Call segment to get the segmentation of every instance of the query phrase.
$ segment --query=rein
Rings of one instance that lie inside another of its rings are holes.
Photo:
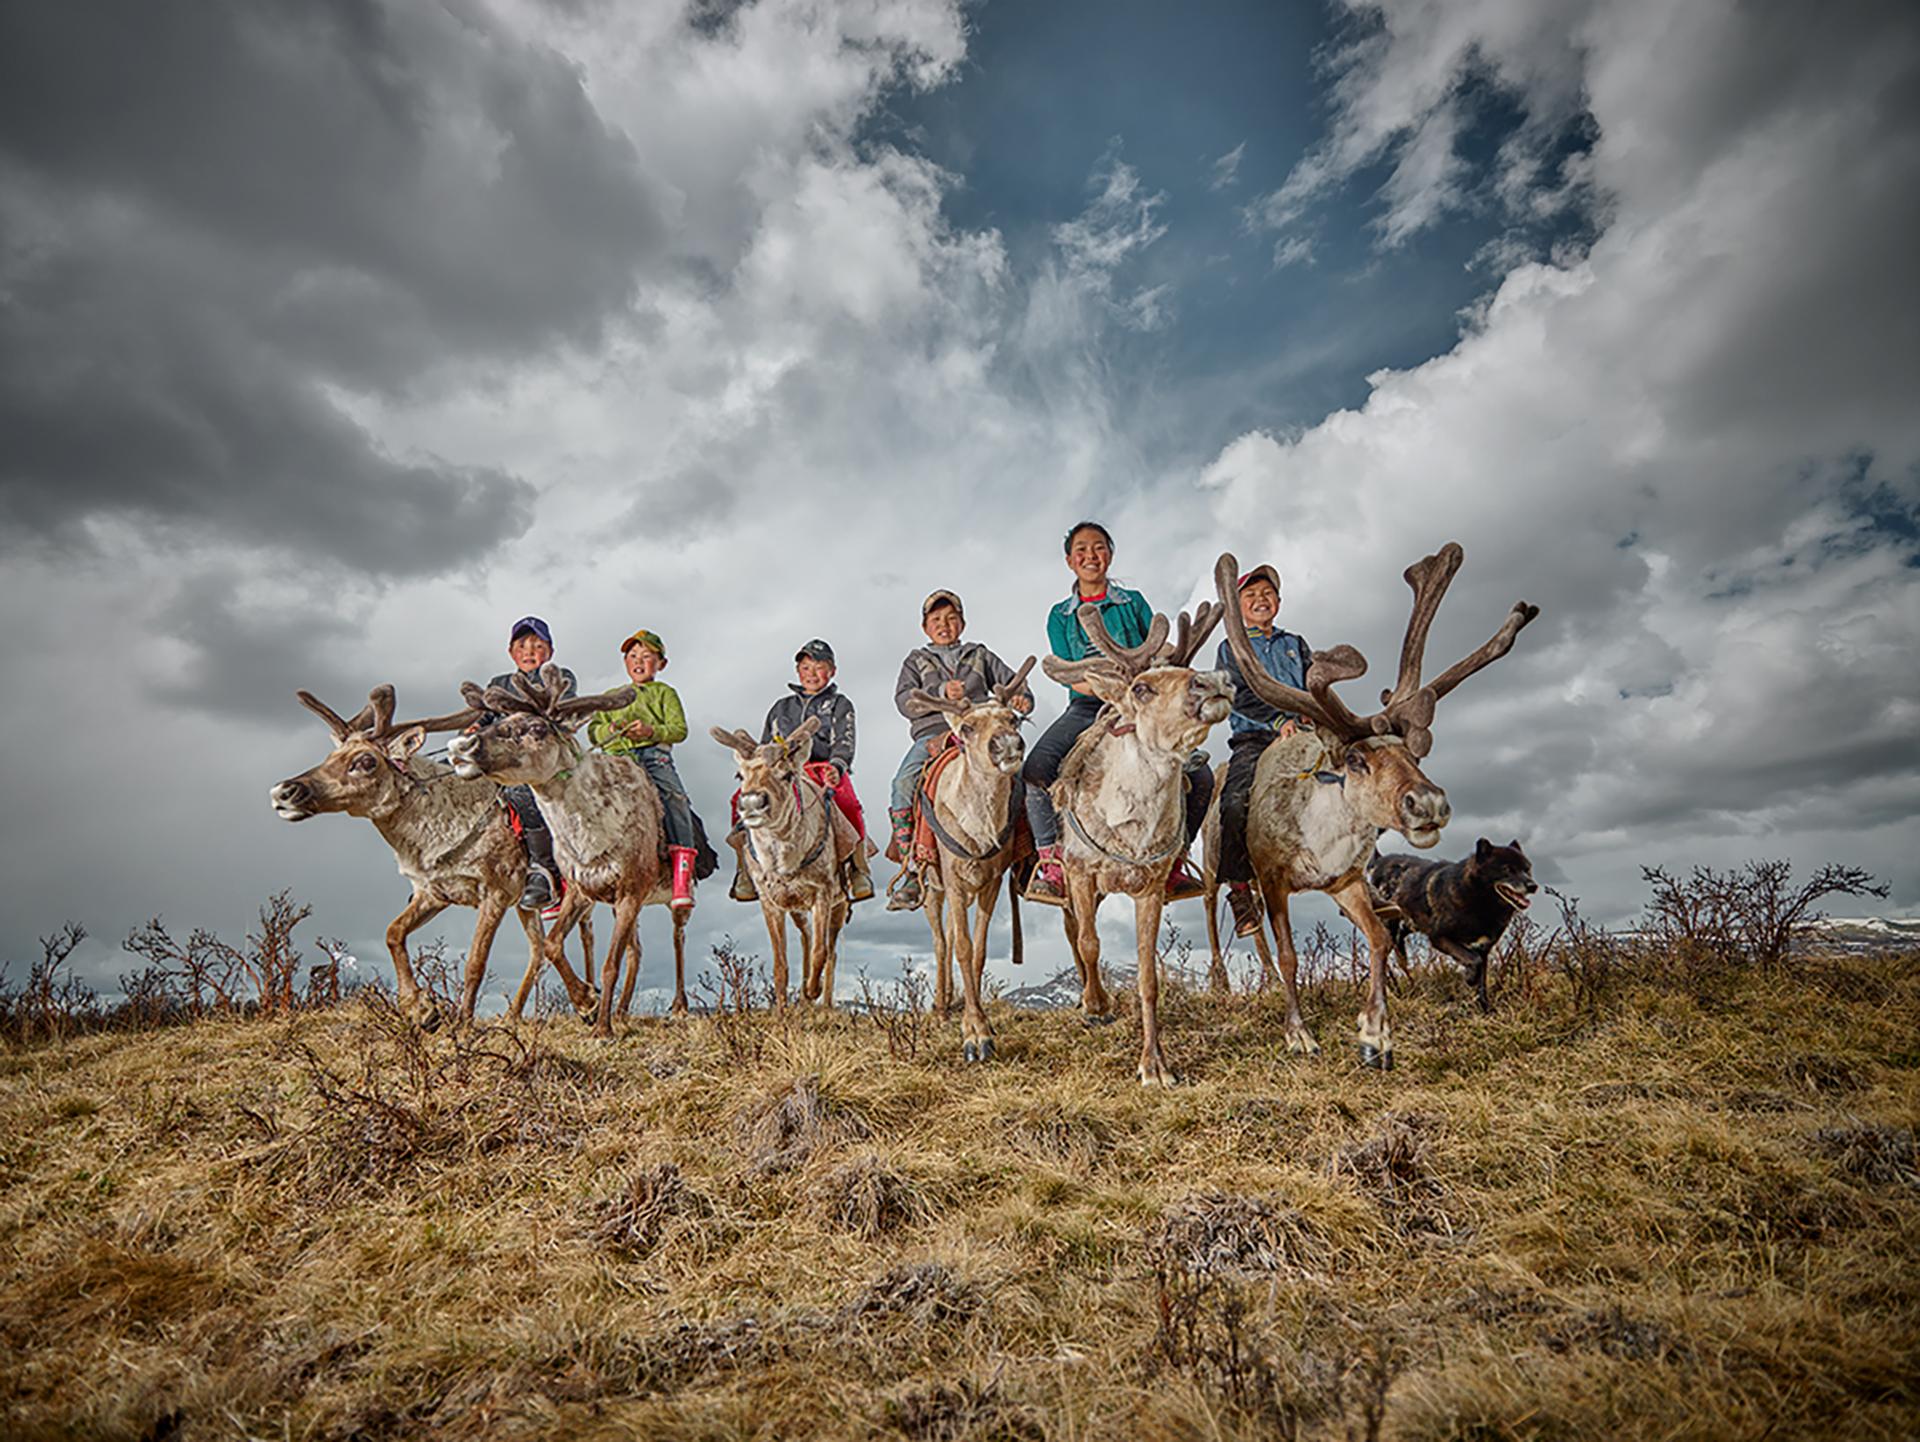
[[[1103,857],[1120,864],[1143,867],[1150,866],[1170,858],[1186,848],[1179,840],[1166,849],[1148,858],[1133,857],[1112,851],[1102,846],[1092,838],[1073,811],[1061,807],[1059,814],[1064,816],[1076,834],[1084,842]]]
[[[799,871],[812,864],[822,853],[832,833],[832,819],[830,809],[832,804],[823,788],[820,792],[822,811],[822,825],[819,838],[793,870]],[[792,787],[797,814],[804,816],[804,804],[797,776],[792,783]],[[753,843],[753,828],[743,828],[748,851],[758,861],[758,853]]]
[[[1009,786],[1008,819],[992,846],[977,853],[970,850],[950,834],[939,822],[934,795],[925,792],[922,814],[939,843],[946,849],[961,858],[977,862],[987,860],[1003,851],[1012,840],[1017,825],[1020,790],[1019,786]]]

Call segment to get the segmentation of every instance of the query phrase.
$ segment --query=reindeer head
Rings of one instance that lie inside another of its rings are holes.
[[[1352,808],[1377,828],[1400,831],[1416,849],[1435,846],[1452,813],[1444,792],[1425,777],[1418,762],[1432,749],[1430,726],[1437,702],[1468,676],[1507,653],[1518,631],[1538,615],[1539,607],[1517,601],[1500,629],[1488,642],[1424,686],[1420,677],[1427,635],[1441,601],[1464,557],[1460,545],[1450,542],[1403,573],[1414,594],[1413,610],[1403,642],[1397,685],[1381,694],[1383,710],[1369,717],[1356,716],[1332,690],[1334,684],[1364,675],[1368,663],[1354,647],[1342,645],[1314,655],[1305,692],[1273,680],[1255,658],[1235,600],[1238,563],[1230,553],[1220,556],[1215,570],[1216,587],[1226,613],[1229,643],[1248,686],[1267,703],[1310,719],[1319,731]]]
[[[1179,615],[1177,638],[1170,642],[1166,616],[1155,615],[1145,640],[1137,647],[1121,647],[1106,630],[1097,606],[1081,605],[1077,617],[1100,656],[1073,662],[1049,656],[1042,664],[1048,677],[1099,697],[1119,714],[1110,727],[1117,735],[1134,731],[1147,746],[1183,757],[1203,743],[1210,728],[1229,716],[1233,689],[1225,673],[1192,669],[1190,662],[1220,619],[1220,611],[1204,601],[1195,617]]]
[[[470,723],[479,714],[470,710],[414,722],[394,722],[395,691],[391,685],[381,685],[370,691],[367,705],[351,720],[345,720],[308,691],[297,691],[298,700],[324,720],[334,738],[334,750],[318,765],[269,789],[273,808],[282,819],[299,821],[324,812],[344,812],[364,818],[389,814],[416,784],[408,772],[408,763],[429,732],[453,730]]]
[[[821,724],[818,716],[808,718],[789,736],[762,745],[744,730],[727,731],[717,727],[709,731],[715,740],[735,753],[741,787],[737,805],[741,825],[755,829],[789,819],[788,808],[796,805],[798,783],[811,752],[812,741]]]
[[[602,695],[562,699],[565,681],[557,665],[550,662],[541,668],[537,681],[517,672],[512,687],[481,688],[472,682],[462,683],[462,694],[475,709],[498,713],[501,719],[475,733],[457,738],[449,745],[449,759],[456,773],[467,779],[487,778],[501,785],[541,785],[577,764],[582,755],[572,733],[593,714],[627,705],[636,693],[631,685]]]
[[[910,693],[906,700],[906,710],[912,718],[939,712],[948,716],[950,728],[974,764],[1009,775],[1019,772],[1025,760],[1025,743],[1018,730],[1025,716],[1012,708],[1036,659],[1030,655],[1008,683],[993,687],[994,701],[978,705],[967,699],[956,701],[921,689]]]

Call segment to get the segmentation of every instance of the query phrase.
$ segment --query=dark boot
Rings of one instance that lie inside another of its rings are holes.
[[[530,861],[518,903],[519,909],[531,911],[543,911],[557,900],[560,890],[547,867],[538,862]]]
[[[1228,897],[1236,937],[1247,937],[1257,935],[1261,926],[1261,907],[1250,883],[1239,882],[1228,885]]]
[[[849,861],[848,879],[849,899],[854,903],[872,899],[875,893],[868,863],[868,844],[863,840],[855,846]]]

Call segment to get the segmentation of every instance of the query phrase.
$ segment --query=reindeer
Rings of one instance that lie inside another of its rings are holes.
[[[458,774],[533,788],[553,835],[556,856],[569,888],[547,944],[548,958],[556,958],[568,932],[600,900],[614,907],[613,932],[603,966],[593,1034],[611,1040],[615,985],[629,947],[636,975],[642,958],[636,923],[643,904],[670,897],[661,851],[663,819],[658,791],[642,769],[621,758],[582,750],[572,733],[594,713],[623,706],[633,698],[631,685],[600,695],[564,699],[560,669],[549,661],[535,680],[516,674],[513,689],[462,684],[468,703],[503,718],[481,731],[455,739],[448,751]],[[685,911],[674,914],[675,994],[671,1012],[685,1014],[684,961]]]
[[[1030,655],[1008,683],[993,688],[994,704],[976,704],[920,690],[906,698],[910,714],[946,713],[960,753],[939,773],[931,795],[923,794],[919,802],[937,842],[937,861],[924,905],[933,938],[936,970],[936,1004],[944,1015],[951,1007],[950,957],[957,963],[963,989],[963,1061],[990,1061],[994,1053],[993,1033],[981,1002],[981,981],[988,930],[1001,881],[1013,859],[1021,792],[1019,777],[1026,749],[1018,729],[1025,716],[1012,708],[1035,661]],[[1010,888],[1014,963],[1023,959],[1018,890]]]
[[[1270,746],[1258,762],[1248,820],[1248,850],[1277,946],[1288,1008],[1287,1049],[1310,1054],[1319,1050],[1299,1011],[1296,955],[1287,911],[1291,893],[1325,891],[1366,937],[1371,952],[1368,1002],[1359,1017],[1360,1061],[1371,1068],[1392,1069],[1392,1037],[1386,1010],[1386,960],[1391,938],[1369,902],[1365,873],[1380,833],[1396,829],[1418,850],[1435,846],[1452,813],[1444,791],[1424,776],[1419,763],[1431,750],[1434,706],[1470,675],[1508,653],[1518,632],[1538,615],[1539,607],[1517,601],[1493,638],[1427,684],[1420,680],[1427,636],[1439,606],[1464,557],[1460,545],[1450,542],[1403,573],[1415,596],[1393,688],[1381,692],[1382,712],[1357,717],[1331,688],[1366,673],[1367,662],[1355,648],[1343,645],[1316,654],[1303,692],[1272,679],[1254,657],[1235,598],[1238,565],[1231,553],[1220,556],[1214,573],[1232,651],[1248,684],[1264,701],[1309,719],[1314,729]],[[1224,975],[1213,927],[1214,969]],[[1216,909],[1217,883],[1205,898],[1210,913]]]
[[[1221,672],[1194,670],[1190,663],[1220,617],[1210,603],[1203,603],[1195,620],[1180,614],[1177,640],[1170,644],[1167,617],[1157,615],[1139,647],[1122,647],[1107,633],[1096,605],[1081,605],[1077,617],[1100,656],[1070,663],[1050,656],[1042,664],[1050,678],[1100,697],[1108,707],[1070,750],[1050,794],[1062,819],[1067,935],[1083,985],[1083,1009],[1092,1020],[1107,1018],[1111,1006],[1099,973],[1098,903],[1104,895],[1129,894],[1134,902],[1143,1041],[1137,1076],[1143,1085],[1175,1085],[1160,1046],[1157,1016],[1157,941],[1167,879],[1173,860],[1186,850],[1182,762],[1231,711],[1231,684]]]
[[[394,722],[395,688],[381,684],[356,716],[347,721],[306,690],[296,692],[301,703],[327,723],[335,748],[322,763],[269,789],[275,813],[291,822],[327,812],[344,812],[371,820],[397,856],[399,872],[413,886],[410,901],[385,932],[401,1003],[412,1012],[422,1003],[406,944],[410,934],[452,905],[476,907],[479,917],[467,956],[460,1017],[471,1021],[494,935],[507,913],[516,910],[527,867],[526,853],[492,785],[458,778],[448,769],[415,757],[428,733],[460,729],[478,718],[474,710],[412,722]],[[536,913],[517,912],[530,946],[529,965],[511,1011],[517,1020],[542,962],[544,940]],[[590,1005],[590,990],[556,951],[554,960],[576,1009]]]
[[[810,716],[790,736],[760,745],[748,731],[710,728],[712,739],[735,753],[741,785],[738,800],[739,837],[732,842],[742,849],[760,903],[772,950],[775,1007],[784,1009],[788,996],[786,919],[791,915],[805,947],[802,995],[832,1008],[837,939],[851,908],[841,871],[861,840],[828,794],[803,773],[820,720]]]

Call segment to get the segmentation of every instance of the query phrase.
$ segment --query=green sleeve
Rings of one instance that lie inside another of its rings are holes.
[[[655,724],[654,743],[671,745],[683,742],[687,737],[688,729],[682,703],[676,691],[672,686],[660,683],[657,709],[659,718]]]
[[[595,714],[589,722],[588,733],[590,742],[594,747],[604,749],[615,733],[614,724],[615,713],[604,711]]]
[[[1130,610],[1132,614],[1138,638],[1133,644],[1139,644],[1145,640],[1151,628],[1154,616],[1153,608],[1141,593],[1135,592]]]

